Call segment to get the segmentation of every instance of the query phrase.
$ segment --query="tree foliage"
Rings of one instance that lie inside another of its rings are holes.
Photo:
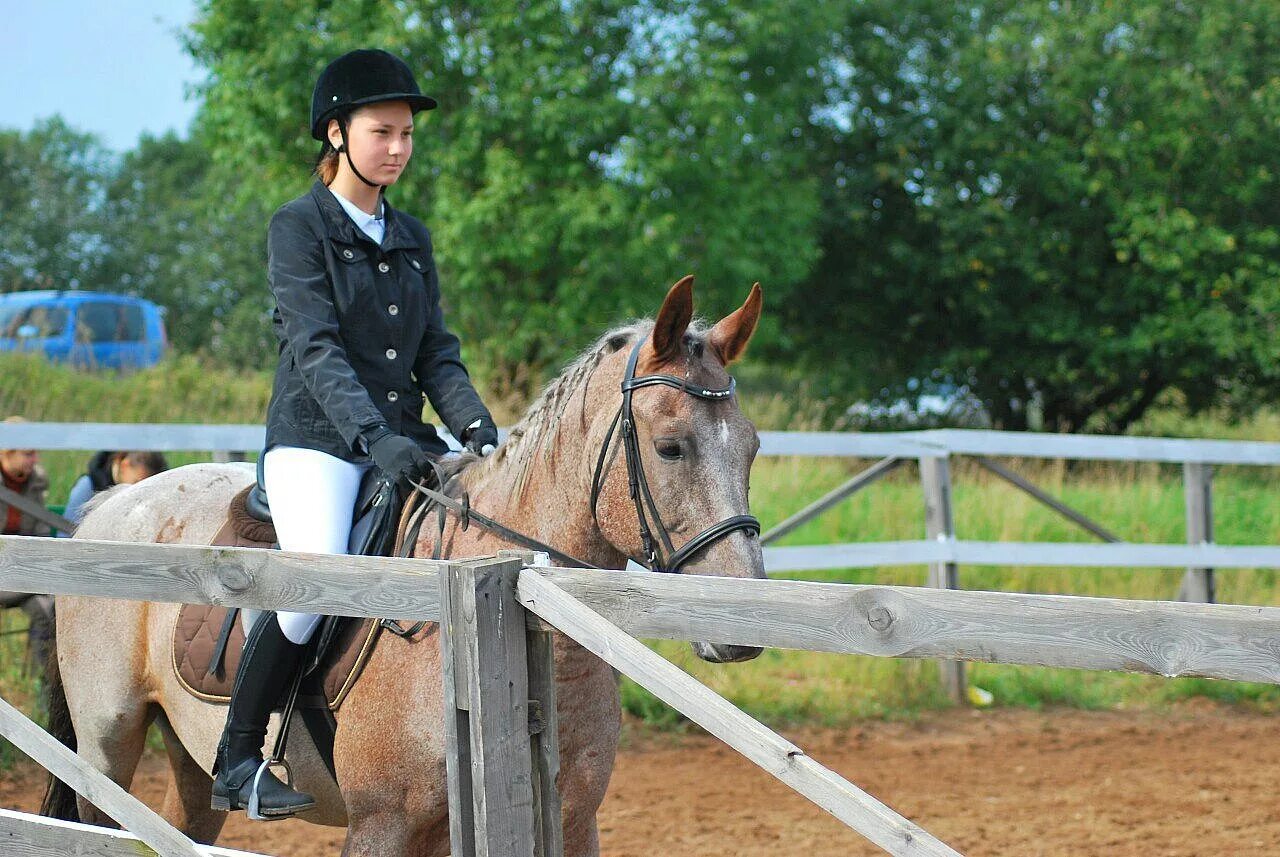
[[[1276,398],[1278,385],[1275,320],[1280,274],[1276,131],[1280,129],[1279,8],[1219,0],[1190,4],[1148,0],[1034,3],[991,0],[981,3],[864,3],[849,17],[845,30],[851,54],[899,64],[893,77],[872,73],[860,62],[849,75],[844,95],[858,126],[835,150],[849,182],[871,190],[871,227],[850,229],[865,259],[840,267],[829,257],[821,281],[853,306],[870,309],[882,336],[889,377],[943,375],[970,386],[989,406],[999,425],[1022,429],[1036,407],[1050,428],[1123,430],[1163,393],[1175,389],[1192,409]],[[842,209],[865,225],[857,199],[827,211],[837,223]],[[881,231],[892,237],[878,253],[871,245]],[[828,234],[828,251],[843,237],[838,226]],[[868,276],[845,277],[862,267]]]
[[[765,284],[767,310],[751,359],[814,378],[846,400],[965,385],[1002,427],[1121,431],[1170,394],[1193,411],[1223,405],[1243,411],[1280,397],[1276,310],[1280,297],[1280,74],[1280,6],[1225,0],[1036,0],[867,0],[810,4],[692,0],[454,3],[206,0],[187,42],[207,76],[193,137],[148,139],[118,162],[55,119],[27,135],[0,133],[0,202],[9,216],[0,232],[0,273],[5,289],[46,282],[136,291],[170,306],[178,344],[240,366],[271,363],[263,242],[270,211],[306,189],[317,146],[307,131],[310,89],[323,64],[350,48],[378,45],[403,56],[441,107],[420,117],[414,161],[388,198],[432,228],[449,319],[488,385],[526,392],[606,325],[655,309],[667,285],[688,271],[699,275],[700,306],[711,316],[735,307],[755,279]]]

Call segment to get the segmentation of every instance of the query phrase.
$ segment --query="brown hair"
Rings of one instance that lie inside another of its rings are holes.
[[[117,460],[127,460],[136,467],[144,469],[153,475],[166,471],[168,467],[167,459],[161,452],[153,451],[123,451],[115,453]]]
[[[326,139],[322,144],[314,170],[315,174],[325,186],[330,185],[334,180],[338,171],[339,161],[339,154]]]

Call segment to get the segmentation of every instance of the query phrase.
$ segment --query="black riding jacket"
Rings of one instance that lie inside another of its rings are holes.
[[[475,419],[489,416],[461,360],[458,339],[445,327],[430,235],[419,221],[384,204],[385,234],[381,246],[375,244],[353,223],[331,192],[317,180],[310,192],[282,206],[273,216],[268,231],[269,283],[277,304],[272,322],[281,346],[267,419],[266,444],[313,448],[352,462],[368,461],[368,443],[390,431],[410,437],[432,452],[443,454],[448,447],[421,415],[425,395],[455,438]]]

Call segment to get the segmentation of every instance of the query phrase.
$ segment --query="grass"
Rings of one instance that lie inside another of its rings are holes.
[[[748,664],[716,666],[698,661],[686,643],[654,642],[654,647],[753,715],[771,723],[841,725],[862,718],[906,718],[947,706],[934,663],[771,649]],[[230,373],[183,356],[127,377],[75,373],[32,358],[0,356],[0,415],[19,413],[33,421],[253,423],[264,420],[271,376]],[[993,693],[996,706],[1066,705],[1084,708],[1159,707],[1196,695],[1280,712],[1280,689],[1265,685],[974,663],[969,669],[971,682]],[[1152,464],[1114,464],[1013,461],[1008,465],[1129,541],[1181,543],[1185,537],[1180,469]],[[952,473],[957,534],[968,540],[1090,541],[1092,536],[970,462],[958,459]],[[907,466],[786,537],[782,545],[918,539],[924,534],[922,495],[914,469]],[[1175,598],[1182,569],[1074,569],[965,566],[960,571],[962,585],[970,589],[1091,595],[1138,599]],[[1274,469],[1222,468],[1215,476],[1215,535],[1220,544],[1280,544],[1280,513]],[[768,528],[857,472],[869,462],[827,459],[758,459],[752,477],[752,510]],[[1280,437],[1280,414],[1266,412],[1243,424],[1212,417],[1187,418],[1167,409],[1153,412],[1134,434],[1264,440]],[[827,425],[833,404],[777,392],[744,397],[744,409],[762,429],[816,429]],[[1275,570],[1223,570],[1217,574],[1218,599],[1225,603],[1280,606],[1280,587]],[[34,679],[21,673],[22,636],[0,636],[0,696],[23,703],[35,699]],[[923,566],[797,573],[788,577],[839,582],[923,585]],[[60,503],[85,465],[85,453],[53,452],[42,455],[51,477],[50,503]],[[621,690],[625,710],[656,725],[677,726],[679,716],[625,678]],[[207,453],[170,455],[173,465],[208,459]],[[18,611],[7,611],[1,630],[26,622]],[[496,414],[507,425],[520,410],[513,402]]]
[[[653,647],[738,705],[768,723],[840,725],[865,717],[904,718],[951,705],[940,689],[937,667],[931,662],[773,650],[746,664],[713,665],[700,662],[685,644],[656,640]],[[996,705],[1033,707],[1063,705],[1082,708],[1159,707],[1196,695],[1280,712],[1280,688],[1267,685],[1101,672],[985,664],[969,665],[970,682],[993,693]],[[1179,543],[1186,539],[1180,470],[1156,465],[1092,465],[1069,467],[1061,463],[1017,462],[1014,468],[1129,541]],[[1000,541],[1091,541],[1094,537],[999,479],[959,459],[952,477],[957,534],[965,539]],[[782,545],[919,539],[924,533],[922,493],[914,472],[905,467],[781,540]],[[1095,569],[968,566],[960,568],[961,584],[968,589],[1170,600],[1176,596],[1183,569]],[[1280,544],[1280,503],[1276,503],[1272,473],[1264,469],[1225,469],[1215,477],[1215,531],[1220,544]],[[753,471],[752,509],[767,528],[849,477],[867,462],[822,463],[800,459],[763,459]],[[1276,569],[1218,571],[1218,601],[1225,603],[1280,606],[1280,589]],[[833,582],[924,585],[926,568],[911,566],[791,573],[779,577]],[[623,700],[628,712],[657,720],[644,690],[623,679]],[[662,714],[667,724],[678,723],[678,715]]]

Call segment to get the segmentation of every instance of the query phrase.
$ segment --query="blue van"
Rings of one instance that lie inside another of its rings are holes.
[[[51,361],[69,363],[75,367],[124,370],[144,368],[159,361],[167,347],[162,308],[145,299],[100,292],[43,290],[0,294],[0,351],[41,352]]]

